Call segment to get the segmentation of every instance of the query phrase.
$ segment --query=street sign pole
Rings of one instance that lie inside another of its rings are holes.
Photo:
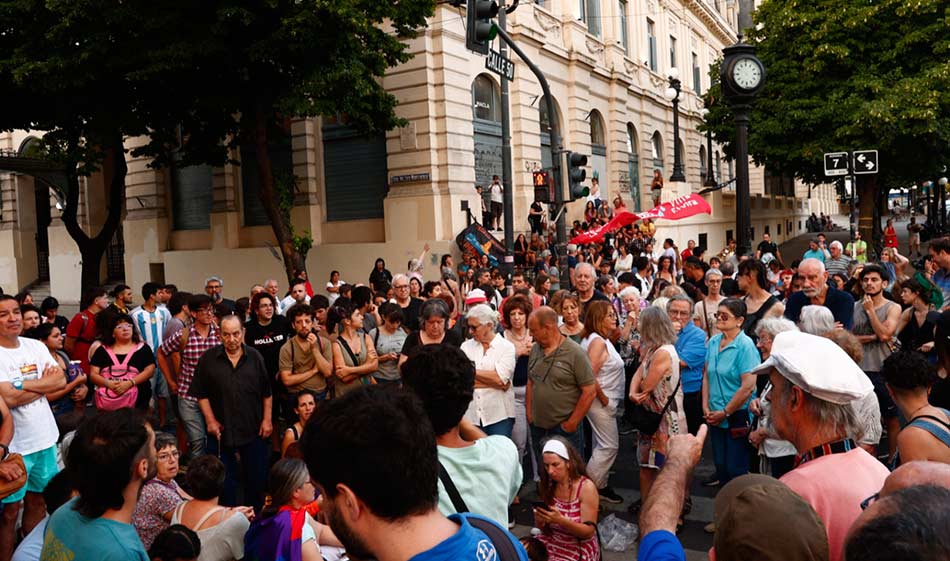
[[[570,287],[570,279],[566,249],[567,236],[566,221],[564,214],[560,212],[564,204],[564,188],[562,182],[561,163],[562,155],[560,129],[553,99],[548,82],[543,72],[531,60],[517,44],[507,33],[505,29],[498,28],[498,36],[505,43],[522,59],[538,80],[547,105],[549,118],[551,144],[550,149],[552,157],[552,171],[554,175],[556,224],[558,266],[561,287]]]
[[[505,253],[503,270],[506,278],[506,285],[510,287],[514,268],[513,246],[514,242],[513,209],[513,195],[511,139],[509,96],[509,80],[503,75],[500,79],[501,85],[502,131],[502,167],[503,189],[503,218]],[[502,4],[497,15],[499,29],[504,31],[506,24],[506,6]],[[507,47],[504,41],[499,41],[500,45],[499,52],[503,59],[507,58]]]

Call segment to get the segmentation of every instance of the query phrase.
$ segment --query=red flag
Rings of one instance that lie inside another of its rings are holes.
[[[649,219],[681,220],[702,213],[711,214],[711,208],[707,201],[696,193],[680,197],[662,204],[648,211],[633,213],[625,210],[618,213],[606,224],[578,235],[569,242],[581,245],[602,240],[604,235],[640,220]]]

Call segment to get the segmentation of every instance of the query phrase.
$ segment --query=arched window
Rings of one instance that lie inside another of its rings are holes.
[[[475,78],[472,86],[473,106],[474,119],[499,123],[501,122],[500,98],[500,92],[494,81],[488,75],[482,74]]]
[[[602,117],[599,111],[593,109],[590,114],[590,126],[591,144],[594,146],[606,146],[605,125]]]
[[[540,97],[538,101],[541,152],[542,168],[549,168],[553,165],[550,151],[551,141],[551,121],[548,110],[548,105],[545,97]],[[561,122],[556,100],[554,100],[555,121],[559,126]]]
[[[705,184],[707,177],[707,162],[706,151],[705,146],[700,146],[698,154],[699,160],[699,166],[701,183]]]
[[[632,203],[631,209],[636,212],[641,211],[640,194],[639,164],[637,132],[632,123],[627,123],[626,145],[628,158],[629,191]]]
[[[502,175],[502,153],[500,92],[494,80],[486,74],[480,74],[473,80],[472,91],[475,173],[476,185],[489,186],[493,175]],[[488,189],[484,189],[484,193],[488,193]]]
[[[657,131],[652,134],[651,142],[653,165],[654,169],[658,169],[662,172],[664,167],[663,156],[663,142],[660,133]]]

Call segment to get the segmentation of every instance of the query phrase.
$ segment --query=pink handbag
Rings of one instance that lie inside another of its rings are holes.
[[[138,387],[134,386],[120,396],[105,386],[95,388],[95,403],[98,410],[105,411],[110,411],[134,406],[138,395]],[[112,349],[104,345],[103,346],[113,362],[112,366],[102,369],[101,373],[106,380],[115,381],[133,380],[139,372],[135,367],[128,365],[132,357],[145,343],[139,343],[133,350],[126,355],[124,360],[119,362]]]

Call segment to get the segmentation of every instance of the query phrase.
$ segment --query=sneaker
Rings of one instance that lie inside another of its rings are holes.
[[[715,522],[711,522],[705,526],[704,528],[704,532],[712,534],[716,532],[716,526]]]
[[[714,476],[709,479],[705,481],[702,482],[702,485],[708,487],[715,487],[720,485],[720,483],[719,479],[715,476]]]
[[[602,500],[609,503],[614,504],[622,504],[625,500],[618,494],[609,486],[604,488],[599,490],[599,495]]]

